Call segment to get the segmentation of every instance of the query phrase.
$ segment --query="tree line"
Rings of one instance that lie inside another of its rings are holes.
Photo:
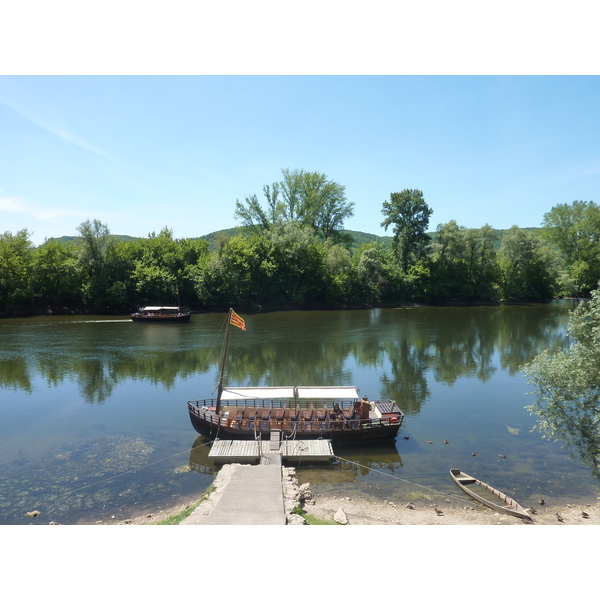
[[[128,312],[144,304],[184,304],[198,310],[223,310],[232,305],[248,311],[293,308],[331,308],[391,305],[406,302],[443,303],[447,302],[474,303],[504,300],[546,301],[559,295],[588,296],[600,280],[600,208],[593,202],[578,201],[554,206],[545,216],[538,233],[514,226],[501,237],[489,224],[476,229],[460,226],[454,220],[438,226],[434,232],[427,232],[432,211],[419,189],[391,193],[382,206],[382,226],[393,231],[392,246],[376,241],[354,246],[350,234],[343,229],[344,221],[353,215],[354,204],[346,199],[344,187],[320,173],[284,169],[282,180],[263,187],[263,201],[254,194],[236,202],[234,215],[241,224],[238,235],[218,235],[213,245],[200,238],[175,239],[168,226],[144,239],[122,240],[111,234],[107,225],[97,220],[83,222],[77,229],[79,236],[67,244],[51,238],[37,248],[30,242],[28,230],[0,233],[0,308],[1,312],[86,311]]]

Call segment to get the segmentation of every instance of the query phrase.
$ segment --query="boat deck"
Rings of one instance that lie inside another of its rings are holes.
[[[312,405],[289,407],[285,405],[277,406],[261,406],[257,400],[248,400],[248,404],[240,405],[224,403],[219,415],[212,399],[201,401],[188,401],[189,410],[198,418],[210,424],[238,432],[249,432],[268,435],[272,431],[280,429],[288,435],[295,431],[302,432],[333,432],[343,430],[353,430],[377,427],[395,426],[400,427],[405,416],[393,402],[360,402],[357,409],[354,402],[339,400],[339,413],[335,413],[333,407],[325,405],[318,407]]]

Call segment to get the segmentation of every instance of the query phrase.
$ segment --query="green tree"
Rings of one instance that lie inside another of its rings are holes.
[[[32,252],[32,270],[30,282],[31,291],[36,304],[53,307],[72,307],[81,303],[81,275],[76,250],[71,243],[62,243],[54,239],[50,239]]]
[[[431,291],[436,299],[444,299],[463,298],[469,295],[467,287],[465,252],[466,243],[465,236],[465,228],[457,225],[456,221],[452,219],[449,223],[437,225],[436,234],[431,244],[432,252],[432,268],[434,272],[434,279],[435,288]]]
[[[521,368],[529,383],[535,387],[537,398],[532,404],[526,407],[538,420],[534,429],[540,431],[549,439],[562,441],[568,446],[577,450],[583,460],[593,468],[597,476],[600,476],[600,346],[600,291],[594,290],[590,302],[583,302],[571,313],[567,333],[569,344],[561,351],[553,353],[546,349],[530,363]]]
[[[347,201],[345,195],[345,187],[338,183],[328,179],[324,174],[316,172],[308,172],[300,171],[300,192],[301,198],[300,223],[309,226],[318,231],[324,240],[334,240],[341,230],[345,220],[353,215],[354,203]]]
[[[96,219],[92,222],[88,220],[80,224],[77,229],[82,238],[83,244],[80,257],[81,262],[90,274],[92,276],[100,276],[106,268],[106,259],[109,249],[115,243],[107,225]]]
[[[407,273],[410,266],[414,264],[425,255],[430,239],[426,232],[429,224],[429,218],[434,211],[428,207],[421,191],[406,189],[398,193],[391,193],[390,200],[383,203],[382,213],[385,217],[381,225],[387,231],[388,226],[393,225],[394,238],[392,243],[394,251],[399,260],[403,272]]]
[[[267,208],[263,209],[260,202],[255,194],[245,198],[243,203],[236,199],[236,204],[235,217],[246,227],[256,234],[260,234],[266,231],[274,224],[282,221],[284,217],[284,205],[279,199],[279,192],[280,184],[276,182],[271,186],[267,185],[263,186],[263,192],[267,201]]]
[[[519,228],[515,225],[504,235],[498,255],[498,262],[501,270],[503,293],[505,298],[539,301],[550,300],[554,295],[558,279],[558,275],[551,252],[543,243],[539,237],[533,233]]]
[[[329,179],[323,173],[298,170],[282,169],[283,181],[263,186],[263,191],[266,201],[266,207],[262,206],[256,195],[247,196],[243,202],[236,200],[235,217],[246,227],[255,233],[263,234],[275,225],[289,222],[311,227],[325,240],[338,241],[343,238],[342,232],[344,221],[353,215],[353,203],[346,199],[344,186]]]
[[[105,307],[109,299],[110,273],[108,266],[110,252],[115,242],[107,225],[98,220],[87,220],[76,227],[82,238],[79,259],[83,275],[82,291],[84,303],[99,307]]]
[[[573,292],[578,295],[582,293],[587,293],[594,288],[600,276],[600,207],[592,201],[586,202],[577,200],[570,204],[558,204],[544,215],[542,234],[560,250],[565,261],[568,276],[572,282]]]
[[[98,310],[123,310],[131,308],[133,295],[131,281],[131,274],[133,267],[130,251],[131,245],[126,242],[119,242],[116,237],[111,234],[107,225],[97,220],[92,221],[86,220],[77,229],[81,236],[81,243],[79,247],[79,260],[82,276],[82,300],[85,305]]]
[[[497,282],[499,275],[498,270],[497,255],[495,248],[498,241],[498,235],[490,225],[486,224],[479,229],[467,229],[464,234],[466,259],[471,298],[481,300],[492,300],[497,298]]]
[[[223,309],[233,305],[250,308],[257,308],[260,304],[262,287],[259,283],[259,271],[263,263],[265,242],[258,236],[246,238],[240,235],[224,240],[220,247],[220,251],[213,254],[199,274],[196,283],[197,295],[207,307]]]
[[[335,306],[347,300],[351,292],[352,277],[351,256],[347,248],[327,241],[325,245],[324,263],[327,275],[327,302]]]
[[[196,300],[195,281],[203,265],[208,262],[208,244],[207,240],[174,239],[172,230],[165,226],[158,234],[151,232],[146,239],[135,240],[130,247],[132,266],[131,278],[135,289],[135,299],[137,304],[175,304],[179,302],[183,304],[191,304]]]
[[[29,239],[29,233],[27,229],[22,229],[14,235],[8,231],[0,235],[0,309],[5,310],[21,309],[30,305],[29,281],[31,273],[31,243]]]
[[[275,297],[282,306],[318,305],[324,302],[327,288],[327,269],[325,265],[325,246],[312,228],[295,223],[287,223],[270,231],[267,238],[270,244],[270,257],[274,268],[272,276],[272,281],[277,283],[272,288]]]
[[[356,300],[360,302],[364,302],[371,304],[380,302],[385,291],[388,280],[386,269],[386,252],[382,244],[371,242],[360,247],[354,255],[353,259],[356,264],[356,277],[359,289]]]

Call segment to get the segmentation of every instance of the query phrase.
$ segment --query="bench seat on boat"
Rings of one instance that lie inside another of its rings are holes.
[[[295,408],[286,408],[284,411],[282,426],[283,430],[287,432],[291,432],[294,424],[298,421],[299,415],[299,411],[297,407]]]
[[[230,407],[228,417],[228,427],[238,428],[240,427],[244,410],[240,407]]]
[[[270,427],[270,420],[271,410],[270,406],[265,408],[258,408],[256,420],[257,422],[257,428],[261,431],[268,431]]]

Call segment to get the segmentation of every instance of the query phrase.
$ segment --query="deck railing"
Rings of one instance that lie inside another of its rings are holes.
[[[294,419],[286,417],[276,419],[271,417],[265,418],[247,418],[242,415],[234,418],[217,415],[213,409],[216,405],[216,399],[207,400],[189,401],[189,406],[196,416],[212,424],[230,427],[240,430],[260,432],[278,428],[287,433],[296,431],[317,433],[353,429],[370,429],[382,427],[395,426],[402,423],[404,416],[402,412],[394,413],[384,417],[363,419],[342,417],[331,419],[329,413],[322,420],[313,416],[310,420],[304,420],[299,416]],[[221,403],[222,407],[233,406],[240,408],[293,409],[297,408],[286,406],[286,402],[265,406],[263,400],[247,399],[244,407],[240,407],[235,401],[226,401]],[[337,402],[342,410],[353,408],[354,402],[350,400],[346,401]]]

